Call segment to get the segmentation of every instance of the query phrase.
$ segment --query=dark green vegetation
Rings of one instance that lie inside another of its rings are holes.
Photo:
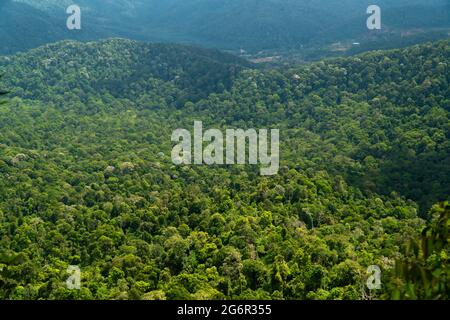
[[[124,37],[139,40],[182,42],[232,50],[244,49],[251,52],[262,50],[283,50],[290,49],[300,52],[304,59],[315,58],[330,54],[328,45],[340,41],[351,44],[354,40],[362,44],[354,50],[380,49],[430,40],[446,38],[450,29],[450,7],[448,0],[379,0],[375,3],[382,8],[383,31],[370,31],[366,28],[367,6],[374,4],[371,0],[193,0],[113,0],[79,0],[75,2],[82,8],[82,31],[68,31],[65,26],[65,9],[74,2],[70,0],[0,0],[0,40],[3,44],[0,50],[0,54],[8,54],[32,48],[50,42],[63,39],[88,40],[112,37]]]
[[[391,292],[390,297],[396,299],[450,299],[450,269],[448,265],[450,245],[450,203],[447,202],[434,207],[431,212],[433,220],[429,226],[422,231],[422,236],[418,239],[412,239],[407,245],[405,254],[396,264],[394,275],[389,286]]]
[[[0,108],[0,298],[193,299],[232,298],[293,299],[448,298],[448,260],[450,255],[448,239],[448,205],[430,207],[450,196],[450,136],[449,41],[320,62],[287,70],[261,71],[236,58],[216,52],[171,45],[147,45],[124,40],[112,40],[94,43],[61,42],[0,60],[5,86],[12,91],[8,103]],[[203,120],[205,128],[279,128],[281,132],[281,169],[277,176],[261,177],[257,167],[243,166],[173,166],[170,157],[172,130],[192,127],[194,120]],[[382,268],[382,290],[370,292],[365,288],[367,266],[378,265]],[[65,285],[67,265],[79,265],[82,271],[82,290],[68,290]]]
[[[7,91],[1,90],[0,91],[0,95],[4,95],[7,94]],[[2,76],[3,75],[0,75],[0,81]]]
[[[0,89],[0,98],[5,95],[8,93],[7,91],[3,90]],[[3,101],[0,99],[0,104],[4,102],[5,101]],[[0,80],[2,76],[0,74]]]

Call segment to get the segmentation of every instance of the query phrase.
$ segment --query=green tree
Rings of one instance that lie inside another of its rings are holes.
[[[450,203],[446,202],[434,206],[431,211],[432,220],[429,224],[423,231],[420,237],[412,240],[408,243],[404,257],[396,263],[394,275],[390,285],[391,298],[396,299],[439,299],[448,300],[450,297],[450,270],[449,266],[450,258]]]
[[[5,102],[3,101],[1,101],[2,96],[3,96],[9,93],[10,92],[0,89],[0,104]],[[1,79],[3,76],[4,75],[0,75],[0,81]]]

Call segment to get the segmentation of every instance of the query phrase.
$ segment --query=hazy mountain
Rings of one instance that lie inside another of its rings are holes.
[[[0,53],[10,53],[52,41],[63,39],[75,39],[79,40],[121,36],[140,40],[159,41],[185,42],[226,49],[243,49],[252,50],[283,48],[297,48],[303,46],[319,45],[344,40],[363,40],[372,35],[366,28],[366,8],[373,1],[347,0],[340,1],[312,0],[169,0],[164,1],[154,0],[143,1],[121,0],[80,0],[76,3],[82,7],[82,31],[68,31],[65,27],[66,14],[65,9],[72,1],[3,0],[0,12],[3,18],[0,23],[1,28],[0,39],[2,43]],[[407,29],[423,29],[450,28],[449,2],[445,0],[421,1],[394,0],[396,1],[377,1],[382,9],[384,32]]]

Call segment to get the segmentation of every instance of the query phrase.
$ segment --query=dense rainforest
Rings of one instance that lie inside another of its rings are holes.
[[[261,69],[236,57],[215,51],[179,45],[142,43],[119,39],[85,43],[64,41],[0,59],[1,85],[11,93],[0,107],[0,299],[442,299],[450,298],[449,256],[450,196],[450,41],[435,42],[403,49],[372,52],[345,58],[330,59],[295,67]],[[191,127],[196,119],[209,128],[277,128],[281,134],[279,175],[261,177],[257,166],[175,166],[170,159],[172,130]],[[80,291],[66,288],[68,265],[80,266],[82,278]],[[382,270],[380,290],[369,290],[366,286],[368,266],[377,265]]]

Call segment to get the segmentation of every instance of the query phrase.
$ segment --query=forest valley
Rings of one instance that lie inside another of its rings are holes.
[[[214,50],[171,44],[151,44],[119,39],[90,42],[63,41],[14,55],[0,57],[1,87],[11,92],[0,103],[0,299],[449,299],[450,160],[450,40],[446,40],[394,50],[370,52],[354,56],[265,69],[234,56]],[[171,158],[173,132],[180,128],[192,128],[194,121],[201,121],[204,128],[215,128],[223,134],[228,129],[274,128],[283,135],[279,142],[279,169],[277,175],[261,176],[258,165],[175,165]],[[380,286],[366,287],[369,266],[378,266],[381,271]],[[66,287],[69,266],[81,273],[79,290]]]

